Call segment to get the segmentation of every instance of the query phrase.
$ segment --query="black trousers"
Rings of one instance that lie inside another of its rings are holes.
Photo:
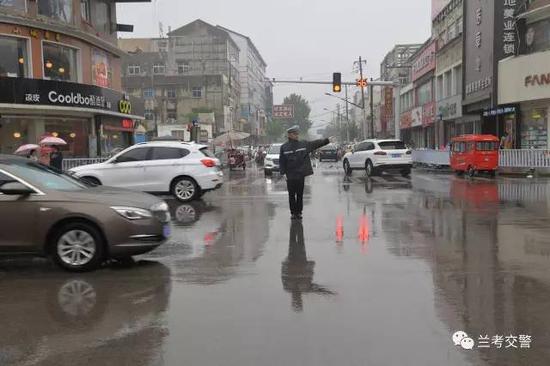
[[[287,187],[289,195],[289,203],[291,214],[301,214],[303,209],[303,196],[304,190],[305,178],[298,179],[287,179]]]

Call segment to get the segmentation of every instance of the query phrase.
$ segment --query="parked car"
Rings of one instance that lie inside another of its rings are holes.
[[[365,170],[368,176],[373,176],[385,171],[399,171],[404,177],[410,174],[412,166],[412,154],[411,150],[407,149],[404,143],[398,140],[377,140],[373,139],[364,141],[357,144],[353,147],[352,152],[349,152],[344,155],[343,166],[346,174],[352,174],[352,170]]]
[[[17,254],[29,253],[52,257],[57,264],[70,271],[85,271],[95,269],[107,258],[125,259],[151,251],[163,243],[170,234],[170,216],[167,204],[154,196],[122,189],[86,185],[71,177],[51,168],[28,159],[0,154],[0,233],[0,251],[4,253]]]
[[[220,188],[223,183],[223,173],[218,159],[203,145],[178,141],[154,141],[141,143],[128,148],[105,162],[97,164],[86,165],[71,169],[70,173],[93,184],[125,188],[153,193],[170,193],[178,200],[185,202],[200,198],[204,193]]]
[[[279,163],[280,149],[283,144],[273,144],[268,147],[267,154],[264,159],[264,172],[266,176],[271,176],[274,171],[279,172]]]
[[[336,161],[336,163],[339,159],[338,152],[338,148],[333,144],[329,144],[319,150],[319,160],[320,162],[324,160]]]

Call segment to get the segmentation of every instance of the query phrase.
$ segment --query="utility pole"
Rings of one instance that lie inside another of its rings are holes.
[[[345,103],[346,111],[346,136],[347,138],[346,140],[349,144],[350,138],[349,119],[349,103],[347,102]],[[348,87],[349,86],[345,85],[345,99],[348,100]]]
[[[338,135],[338,139],[341,140],[342,133],[341,132],[341,117],[340,108],[340,104],[338,103],[336,107],[337,107],[337,125]]]
[[[370,112],[370,138],[375,138],[374,121],[373,102],[373,85],[369,84],[369,92]],[[372,82],[372,77],[371,80]]]
[[[362,96],[363,116],[363,135],[365,139],[367,135],[366,130],[366,114],[365,91],[363,87],[361,87]],[[363,61],[361,56],[359,56],[359,63],[360,79],[363,80]]]

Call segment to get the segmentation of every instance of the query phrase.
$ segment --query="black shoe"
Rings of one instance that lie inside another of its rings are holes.
[[[294,215],[296,216],[296,220],[300,220],[301,222],[302,218],[302,214],[296,214],[298,215]]]
[[[293,214],[291,216],[291,220],[297,220],[297,215]]]

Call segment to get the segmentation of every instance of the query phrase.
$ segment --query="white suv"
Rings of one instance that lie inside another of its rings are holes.
[[[398,140],[366,140],[355,145],[352,151],[344,155],[343,164],[346,174],[351,174],[353,170],[365,170],[368,177],[376,175],[383,171],[399,171],[404,177],[410,175],[412,164],[412,154],[411,150],[407,149],[403,142]]]
[[[169,192],[179,200],[185,202],[200,198],[204,193],[220,188],[223,183],[223,173],[221,169],[219,160],[208,150],[207,146],[177,141],[154,141],[137,144],[124,150],[103,163],[82,166],[71,169],[70,173],[93,184],[124,188],[155,193],[164,193]]]

